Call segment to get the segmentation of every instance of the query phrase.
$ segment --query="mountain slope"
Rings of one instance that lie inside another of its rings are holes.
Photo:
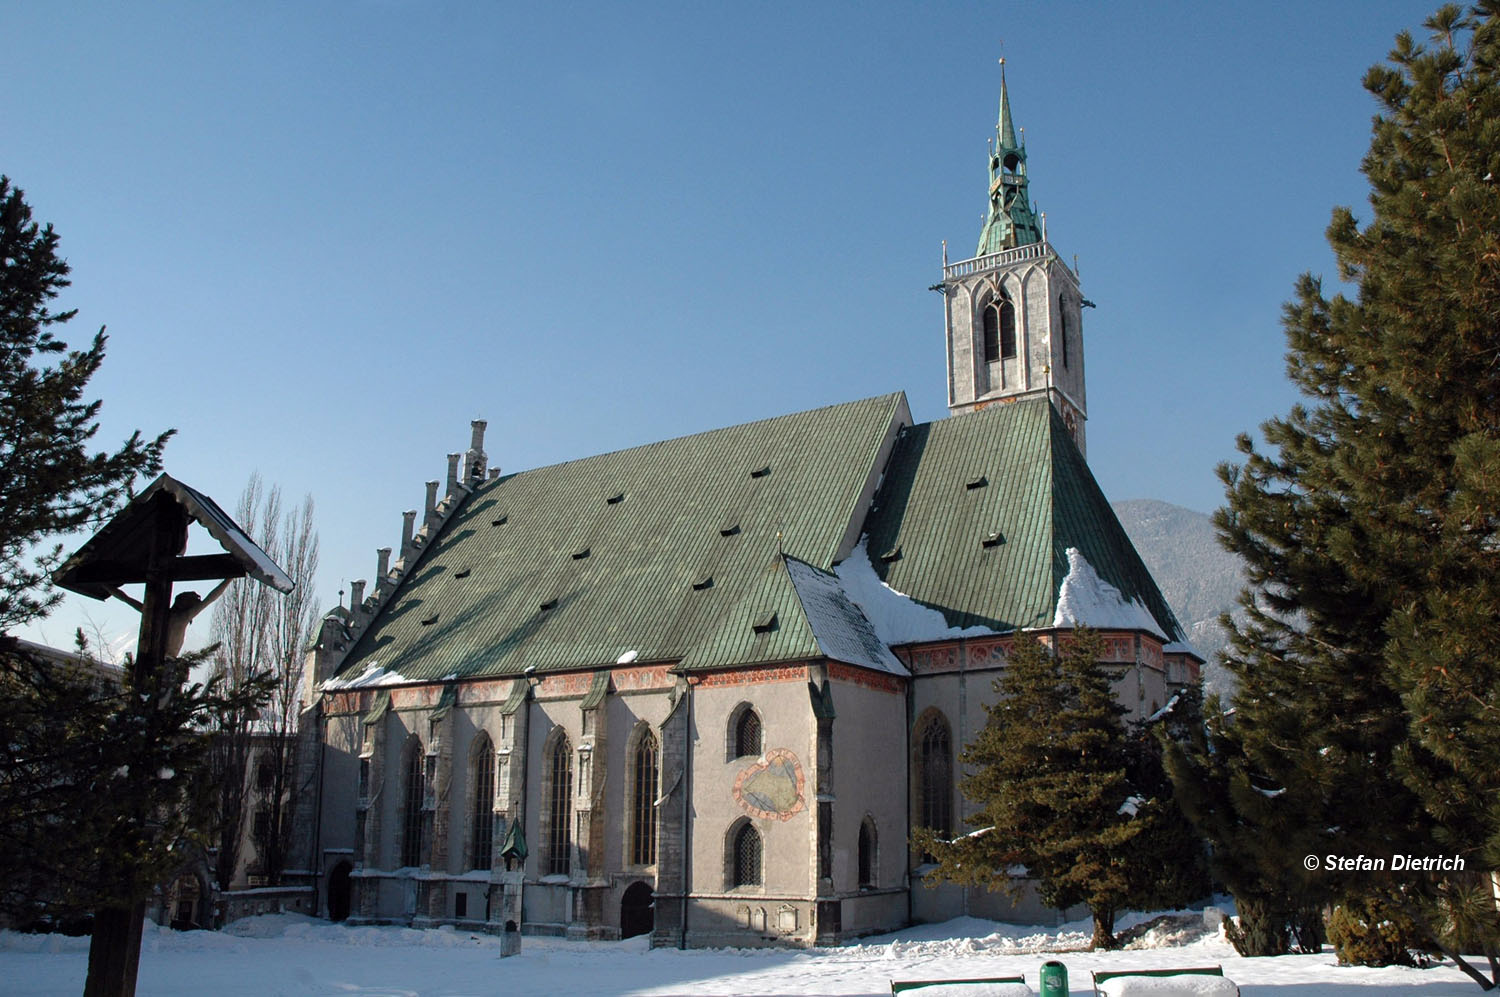
[[[1235,611],[1237,595],[1245,583],[1240,559],[1219,546],[1210,517],[1199,512],[1157,500],[1144,499],[1112,503],[1112,508],[1196,647],[1209,660],[1203,673],[1208,691],[1228,692],[1233,682],[1217,663],[1218,652],[1228,640],[1217,619],[1221,613]]]

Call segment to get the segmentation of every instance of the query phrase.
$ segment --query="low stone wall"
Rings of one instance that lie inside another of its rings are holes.
[[[219,922],[221,926],[243,918],[262,914],[286,912],[313,915],[316,911],[316,895],[312,886],[283,886],[254,888],[234,891],[221,891],[218,896]]]

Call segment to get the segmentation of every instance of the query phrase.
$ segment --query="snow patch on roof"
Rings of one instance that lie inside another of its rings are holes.
[[[964,628],[950,627],[941,612],[921,604],[884,583],[875,571],[867,549],[867,537],[863,537],[848,558],[835,567],[843,592],[850,602],[859,607],[877,635],[887,646],[974,636],[992,635],[998,632],[983,626]]]
[[[344,679],[330,678],[322,684],[321,689],[325,691],[358,688],[367,688],[398,685],[408,681],[397,672],[388,672],[377,661],[370,661],[360,675]]]
[[[904,676],[910,673],[881,639],[867,618],[851,601],[837,576],[823,572],[795,558],[787,557],[786,566],[804,613],[822,652],[834,660]]]
[[[1102,579],[1077,548],[1068,548],[1069,571],[1059,588],[1053,627],[1086,626],[1096,629],[1136,629],[1148,631],[1163,640],[1168,640],[1156,620],[1139,600],[1126,601],[1120,590]]]

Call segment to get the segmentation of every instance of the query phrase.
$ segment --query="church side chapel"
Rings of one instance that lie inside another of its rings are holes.
[[[350,603],[325,618],[310,672],[306,737],[318,740],[317,807],[308,807],[321,908],[337,919],[610,939],[649,933],[657,946],[815,945],[962,914],[1052,924],[1060,913],[980,890],[923,884],[930,867],[907,843],[914,826],[965,834],[959,753],[985,722],[984,704],[1018,630],[1049,640],[1081,623],[1100,630],[1132,718],[1148,717],[1197,676],[1200,662],[1085,463],[1084,297],[1029,202],[1026,160],[1003,83],[990,163],[989,211],[975,257],[943,265],[949,418],[914,425],[904,393],[867,398],[508,475],[489,467],[482,422],[474,422],[468,453],[449,455],[446,488],[429,481],[424,511],[405,513],[399,548],[381,548],[372,589],[355,582]]]

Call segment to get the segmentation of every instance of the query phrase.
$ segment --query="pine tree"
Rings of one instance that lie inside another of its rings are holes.
[[[1006,892],[1019,897],[1033,880],[1043,901],[1059,909],[1084,903],[1093,915],[1095,948],[1113,948],[1115,913],[1140,904],[1153,888],[1146,872],[1163,859],[1145,846],[1168,818],[1162,801],[1144,796],[1130,781],[1131,745],[1112,686],[1113,677],[1099,662],[1104,644],[1095,632],[1079,629],[1049,649],[1028,635],[1019,637],[995,686],[986,725],[960,757],[972,773],[961,780],[962,794],[979,808],[965,820],[977,830],[949,843],[925,828],[913,833],[914,844],[938,860],[937,878]],[[1025,867],[1025,879],[1012,874]]]
[[[1327,883],[1311,876],[1300,861],[1303,855],[1323,855],[1327,843],[1316,816],[1300,807],[1306,799],[1318,800],[1318,794],[1271,785],[1251,766],[1241,745],[1231,733],[1233,715],[1222,711],[1216,698],[1211,697],[1196,723],[1185,724],[1180,736],[1164,743],[1164,763],[1175,788],[1174,800],[1212,847],[1212,878],[1226,887],[1235,898],[1238,915],[1226,928],[1229,939],[1242,956],[1273,956],[1295,951],[1316,951],[1321,942],[1319,906],[1327,895]]]
[[[74,310],[52,312],[51,302],[68,283],[69,264],[57,255],[59,238],[51,227],[36,223],[22,192],[0,175],[0,633],[45,614],[61,595],[47,591],[49,574],[61,557],[61,544],[38,550],[38,545],[58,535],[103,522],[126,498],[135,477],[160,470],[162,450],[171,432],[145,441],[137,431],[114,452],[90,452],[90,442],[97,432],[100,402],[84,400],[84,392],[103,361],[106,340],[102,328],[86,349],[69,351],[55,331],[77,314]]]
[[[1328,828],[1329,853],[1460,853],[1471,872],[1491,873],[1500,857],[1500,745],[1493,736],[1500,698],[1500,440],[1500,152],[1500,2],[1483,0],[1468,12],[1446,5],[1426,21],[1430,46],[1400,33],[1387,65],[1370,69],[1364,83],[1380,104],[1363,170],[1371,185],[1372,219],[1361,228],[1348,208],[1337,208],[1327,234],[1343,280],[1355,285],[1355,296],[1326,296],[1319,280],[1306,274],[1285,310],[1289,375],[1309,401],[1263,426],[1266,451],[1242,436],[1243,465],[1221,467],[1229,504],[1215,518],[1225,545],[1248,563],[1247,623],[1234,627],[1226,663],[1240,681],[1234,721],[1223,729],[1250,780],[1314,828]],[[1398,904],[1446,951],[1454,953],[1460,922],[1488,956],[1497,954],[1493,901],[1474,907],[1472,882],[1409,874],[1395,879],[1325,876],[1321,886],[1331,897]]]

